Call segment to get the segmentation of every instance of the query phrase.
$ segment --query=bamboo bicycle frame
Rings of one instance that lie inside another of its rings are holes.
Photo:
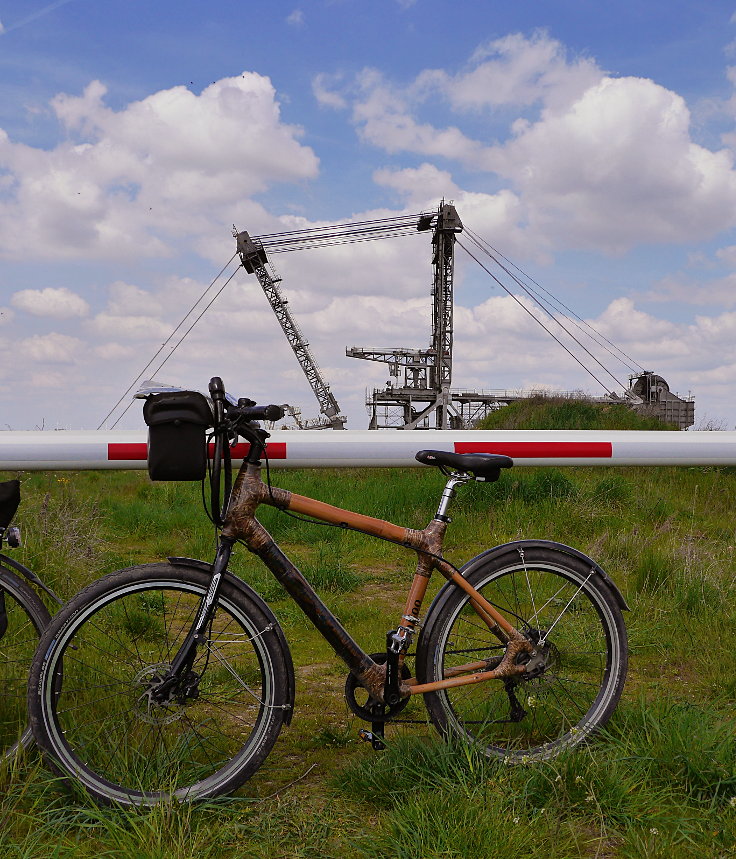
[[[417,567],[406,601],[401,621],[394,634],[407,645],[416,631],[424,598],[433,569],[467,593],[477,614],[506,648],[501,660],[478,661],[453,667],[441,681],[420,684],[413,678],[401,682],[401,697],[523,674],[528,666],[517,663],[516,657],[523,652],[533,654],[533,644],[524,636],[456,570],[440,557],[448,519],[439,513],[422,531],[400,527],[389,522],[343,509],[262,483],[260,463],[244,462],[233,487],[221,537],[229,557],[229,549],[237,539],[260,558],[345,663],[361,685],[378,701],[383,701],[386,666],[376,662],[364,652],[320,599],[304,576],[284,554],[255,516],[255,510],[262,504],[290,511],[368,535],[386,539],[418,553]],[[449,479],[443,497],[446,503],[454,494],[453,486],[470,477]],[[403,647],[399,658],[403,662],[407,647]]]

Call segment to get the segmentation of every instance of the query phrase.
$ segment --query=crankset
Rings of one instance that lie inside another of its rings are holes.
[[[409,702],[409,697],[403,699],[392,705],[385,705],[370,696],[351,673],[347,677],[345,685],[345,698],[352,712],[365,721],[373,723],[388,721],[402,711]],[[371,654],[371,658],[378,664],[386,664],[386,653]],[[411,673],[405,663],[401,669],[401,679],[405,680],[411,678]],[[362,704],[357,700],[356,695],[362,692],[366,700]]]

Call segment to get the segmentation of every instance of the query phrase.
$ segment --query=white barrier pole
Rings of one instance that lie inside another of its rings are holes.
[[[435,449],[448,451],[501,453],[512,457],[516,465],[605,466],[736,465],[736,430],[726,432],[509,430],[483,431],[370,431],[366,430],[332,431],[297,431],[273,430],[268,445],[269,460],[272,467],[404,467],[419,466],[413,456],[419,449]],[[0,431],[0,470],[45,470],[146,469],[146,431],[62,431]],[[240,444],[234,452],[234,458],[242,457],[245,445]]]

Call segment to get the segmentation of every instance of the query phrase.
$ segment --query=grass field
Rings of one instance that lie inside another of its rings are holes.
[[[298,677],[295,718],[258,774],[234,797],[194,807],[166,807],[131,813],[99,808],[49,776],[32,752],[0,772],[0,854],[10,857],[351,857],[726,857],[736,855],[736,737],[734,730],[736,679],[730,645],[736,638],[736,529],[733,515],[736,473],[730,468],[514,469],[495,484],[466,486],[454,508],[445,555],[457,563],[495,544],[523,537],[548,538],[572,545],[595,557],[619,585],[629,604],[630,672],[625,696],[605,735],[592,744],[548,763],[518,767],[500,766],[461,744],[443,744],[424,723],[421,703],[413,700],[405,715],[417,722],[389,729],[389,749],[378,754],[356,739],[362,723],[349,714],[341,694],[346,670],[245,549],[236,554],[233,568],[271,602],[290,643]],[[67,598],[104,572],[174,554],[211,559],[215,536],[202,513],[198,484],[151,484],[144,473],[25,474],[21,512],[25,546],[16,555]],[[270,509],[260,517],[367,651],[382,649],[385,631],[395,623],[413,567],[412,556],[393,546],[334,529],[300,524]],[[431,469],[403,471],[284,471],[273,474],[279,486],[412,527],[422,527],[432,515],[443,479]]]

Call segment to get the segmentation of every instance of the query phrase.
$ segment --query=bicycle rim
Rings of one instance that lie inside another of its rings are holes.
[[[499,559],[474,578],[473,585],[523,632],[540,641],[547,650],[547,667],[540,677],[519,680],[508,686],[497,680],[445,690],[425,696],[431,717],[442,733],[453,732],[483,746],[489,754],[505,757],[546,759],[585,739],[608,720],[621,694],[627,667],[626,640],[621,612],[607,587],[589,569],[561,555],[547,553],[538,559],[530,552],[526,559]],[[463,595],[447,602],[431,636],[435,680],[456,666],[502,655],[503,649]]]
[[[194,663],[196,696],[156,705],[148,693],[155,678],[163,676],[191,626],[210,578],[204,575],[201,581],[163,577],[117,584],[91,597],[58,631],[46,656],[39,683],[43,740],[39,739],[57,767],[97,797],[113,803],[147,805],[167,799],[192,800],[214,796],[234,789],[256,770],[274,743],[282,724],[283,710],[276,700],[282,694],[268,637],[268,623],[235,591],[221,595],[206,640]]]
[[[34,592],[12,573],[0,567],[0,628],[4,627],[0,640],[0,760],[12,758],[21,746],[28,746],[32,739],[27,717],[26,698],[26,689],[32,661],[42,631],[50,619],[48,611]]]

